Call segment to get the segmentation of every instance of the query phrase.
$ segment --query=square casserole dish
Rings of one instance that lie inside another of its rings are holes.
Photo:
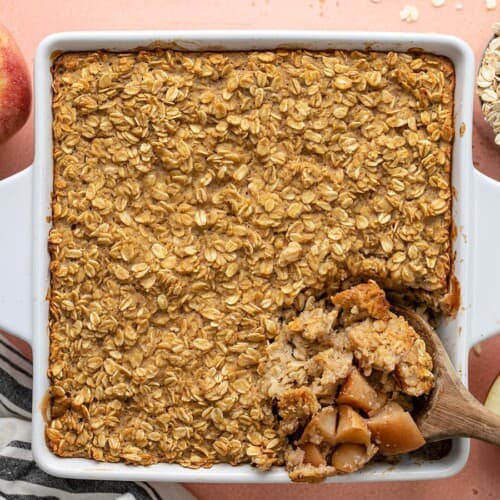
[[[290,481],[284,468],[276,467],[265,473],[249,465],[218,464],[209,469],[188,469],[179,465],[162,463],[149,466],[127,465],[120,463],[102,463],[87,459],[59,458],[48,449],[44,435],[48,382],[47,374],[49,351],[47,290],[49,286],[49,255],[47,250],[52,186],[52,82],[51,69],[54,58],[62,52],[103,50],[126,51],[141,47],[162,47],[190,51],[270,50],[279,48],[321,50],[336,49],[351,50],[404,51],[416,49],[448,57],[455,67],[454,123],[455,135],[452,161],[453,219],[456,230],[453,236],[454,273],[460,285],[460,307],[456,317],[442,320],[438,331],[463,381],[467,382],[467,361],[469,347],[493,334],[500,323],[499,292],[493,287],[500,279],[500,269],[495,260],[499,232],[488,220],[488,215],[500,210],[500,189],[498,184],[473,168],[471,153],[472,113],[474,89],[474,62],[471,49],[461,39],[436,34],[288,31],[154,31],[150,32],[79,32],[54,34],[44,39],[38,49],[35,62],[35,160],[32,166],[0,183],[0,225],[5,243],[0,250],[0,271],[4,277],[0,290],[0,327],[30,342],[33,347],[34,370],[33,411],[33,452],[38,465],[52,475],[82,479],[230,483],[277,483]],[[440,460],[422,462],[405,456],[397,465],[374,462],[358,473],[330,478],[327,482],[395,481],[443,478],[459,472],[468,460],[469,444],[464,438],[453,441],[450,453]]]

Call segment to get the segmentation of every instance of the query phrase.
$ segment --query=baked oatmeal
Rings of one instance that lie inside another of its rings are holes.
[[[332,392],[351,372],[354,361],[361,372],[395,369],[396,376],[379,383],[415,396],[430,380],[421,347],[409,339],[388,359],[385,352],[401,322],[397,317],[377,317],[377,306],[347,312],[333,346],[323,350],[345,304],[318,312],[309,308],[310,302],[371,278],[389,293],[401,294],[436,311],[446,310],[450,277],[451,173],[454,71],[448,59],[428,54],[366,52],[281,50],[273,52],[188,53],[171,50],[144,50],[130,53],[89,52],[60,54],[53,66],[54,189],[52,203],[52,227],[49,238],[51,285],[49,297],[51,416],[46,433],[50,448],[59,456],[141,464],[172,461],[190,467],[250,462],[263,469],[284,463],[290,444],[282,426],[293,426],[335,399]],[[304,372],[315,379],[311,387],[296,387],[300,407],[281,422],[273,408],[275,397],[261,386],[269,353],[294,320],[311,326],[298,335],[316,358]],[[366,344],[365,332],[374,326],[382,346]],[[350,446],[335,459],[337,463],[361,450]],[[363,452],[362,462],[375,450],[369,445]],[[295,455],[299,470],[305,460]]]
[[[338,293],[331,298],[334,308],[330,309],[311,298],[307,301],[304,311],[280,328],[279,334],[267,349],[267,356],[258,369],[262,376],[260,389],[276,403],[280,436],[287,436],[286,465],[291,479],[297,481],[317,481],[340,473],[353,472],[366,465],[377,452],[387,455],[411,451],[423,445],[424,439],[410,415],[405,409],[412,409],[412,398],[429,394],[433,388],[432,359],[426,350],[424,342],[402,316],[393,314],[383,292],[373,281]],[[381,422],[398,436],[388,436],[386,430],[381,431]]]

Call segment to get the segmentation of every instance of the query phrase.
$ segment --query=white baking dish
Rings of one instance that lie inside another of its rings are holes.
[[[288,482],[288,477],[282,467],[263,473],[248,465],[239,466],[217,465],[209,469],[190,470],[177,465],[159,464],[150,467],[100,463],[86,459],[65,459],[56,457],[47,448],[44,437],[43,403],[49,384],[47,370],[49,346],[47,329],[48,317],[47,291],[49,284],[47,241],[50,211],[50,196],[52,187],[51,82],[50,69],[55,52],[103,49],[114,50],[127,50],[157,42],[183,50],[223,49],[230,50],[289,48],[327,49],[332,48],[403,51],[416,47],[449,57],[454,62],[456,73],[455,109],[455,139],[453,157],[453,185],[455,192],[453,214],[458,234],[454,240],[455,272],[461,287],[460,309],[455,319],[445,320],[438,330],[463,381],[467,381],[467,357],[470,346],[500,330],[500,268],[497,257],[500,240],[500,184],[486,177],[472,167],[471,146],[474,64],[472,51],[464,42],[454,37],[430,34],[321,32],[303,31],[194,31],[172,32],[152,31],[148,32],[88,32],[55,34],[44,39],[38,49],[35,62],[35,160],[33,165],[20,173],[0,182],[0,327],[30,342],[33,347],[34,370],[33,411],[33,453],[40,467],[53,475],[80,478],[127,480],[202,482]],[[469,451],[468,440],[454,440],[451,452],[440,461],[417,463],[411,459],[404,459],[397,465],[373,464],[356,474],[336,477],[329,481],[385,481],[442,478],[457,473],[465,464]]]

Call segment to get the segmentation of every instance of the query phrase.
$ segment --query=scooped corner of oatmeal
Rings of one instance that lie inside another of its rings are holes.
[[[371,280],[331,296],[331,304],[308,303],[305,310],[297,317],[283,325],[275,341],[270,344],[262,383],[265,391],[276,402],[281,436],[288,438],[288,448],[285,454],[286,465],[290,478],[295,481],[315,482],[336,474],[353,472],[365,466],[377,452],[386,455],[400,454],[419,448],[425,441],[410,413],[413,407],[412,398],[427,394],[431,391],[434,383],[432,359],[426,350],[424,342],[402,316],[393,313],[382,289]]]

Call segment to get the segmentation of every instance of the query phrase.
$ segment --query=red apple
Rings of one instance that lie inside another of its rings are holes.
[[[499,373],[490,388],[488,392],[487,397],[484,404],[486,408],[500,416],[500,373]]]
[[[28,118],[31,107],[31,86],[29,72],[23,56],[20,50],[12,36],[6,28],[0,25],[0,144],[6,141],[22,127]]]

